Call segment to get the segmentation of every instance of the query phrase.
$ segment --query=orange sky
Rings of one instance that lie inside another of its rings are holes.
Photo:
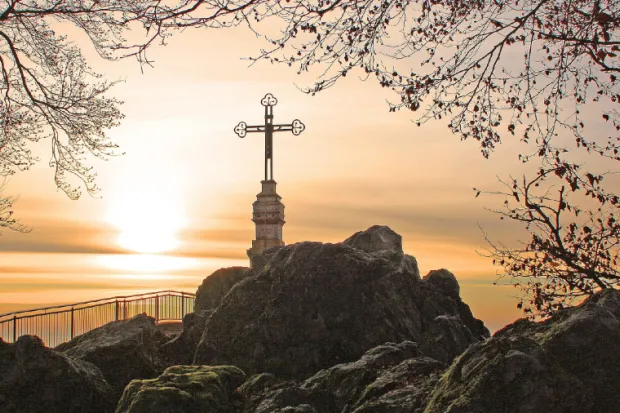
[[[460,142],[441,121],[416,128],[409,113],[388,113],[389,92],[354,76],[313,98],[297,91],[312,78],[296,76],[294,70],[264,63],[248,68],[248,62],[239,59],[259,50],[260,42],[242,29],[217,32],[189,31],[172,38],[168,47],[156,47],[151,54],[156,66],[142,73],[136,61],[104,62],[85,49],[93,67],[110,79],[125,78],[111,93],[125,102],[122,109],[126,116],[121,126],[109,133],[127,154],[106,162],[95,161],[101,197],[71,201],[54,187],[52,171],[48,168],[49,142],[43,141],[35,148],[42,160],[35,168],[10,178],[5,193],[19,195],[16,209],[23,222],[34,229],[29,235],[5,231],[0,238],[0,313],[20,306],[75,301],[128,292],[171,288],[194,291],[205,276],[221,266],[247,265],[246,251],[254,234],[250,211],[263,174],[263,137],[254,134],[240,140],[232,130],[241,119],[251,124],[262,123],[261,97],[269,91],[280,100],[274,111],[276,124],[299,118],[307,125],[303,135],[276,134],[274,162],[278,190],[286,207],[285,243],[307,240],[337,242],[374,224],[388,225],[403,236],[405,251],[417,258],[422,275],[441,266],[454,272],[461,284],[462,297],[493,331],[518,317],[512,288],[492,286],[496,269],[476,252],[485,246],[479,224],[494,237],[513,242],[523,234],[483,209],[487,206],[500,207],[500,199],[475,197],[471,187],[494,188],[497,174],[519,171],[518,143],[505,143],[489,161],[482,158],[474,142]]]

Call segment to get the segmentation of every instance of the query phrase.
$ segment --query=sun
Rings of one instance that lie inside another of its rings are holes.
[[[124,194],[116,199],[109,207],[106,220],[119,229],[119,235],[117,241],[120,246],[138,253],[152,254],[165,252],[173,250],[181,245],[177,235],[185,224],[186,218],[182,201],[178,196],[155,189],[142,188],[142,190]]]

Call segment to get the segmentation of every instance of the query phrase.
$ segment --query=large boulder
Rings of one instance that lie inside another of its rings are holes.
[[[354,234],[342,242],[360,250],[370,253],[393,252],[402,253],[402,237],[387,226],[374,225],[364,231],[360,231]]]
[[[376,257],[381,257],[391,261],[395,265],[403,267],[404,271],[414,274],[416,278],[420,278],[418,266],[416,259],[412,256],[404,254],[402,247],[402,237],[387,226],[374,225],[364,231],[360,231],[343,241],[342,243],[350,246],[354,248],[371,254]]]
[[[491,339],[473,345],[455,361],[434,390],[426,413],[452,412],[473,413],[481,412],[578,413],[610,412],[617,411],[620,404],[620,311],[620,290],[607,290],[593,296],[580,306],[560,311],[548,320],[538,323],[526,320],[519,320],[496,333]]]
[[[225,296],[236,283],[252,275],[252,269],[245,267],[231,267],[220,269],[214,272],[209,276],[205,278],[197,290],[194,308],[194,313],[199,313],[206,310],[213,310],[218,307]]]
[[[460,287],[456,278],[453,273],[445,269],[441,269],[439,270],[433,270],[428,273],[423,279],[426,283],[432,284],[436,286],[443,292],[448,296],[458,299],[460,296]]]
[[[155,379],[145,380],[134,380],[127,386],[117,407],[116,413],[185,413],[189,412],[236,413],[242,405],[242,401],[239,395],[233,391],[245,380],[245,374],[239,369],[233,366],[172,366],[165,370],[163,374]]]
[[[114,406],[111,388],[97,367],[90,363],[72,358],[44,346],[40,338],[35,336],[22,336],[13,344],[6,343],[0,339],[0,410],[4,413],[103,413],[112,411]]]
[[[141,314],[127,320],[112,322],[77,337],[66,343],[59,345],[56,349],[71,357],[89,362],[99,367],[108,383],[112,386],[118,400],[125,386],[133,379],[156,377],[163,370],[158,365],[157,350],[165,338],[156,331],[154,318]]]
[[[421,281],[415,259],[403,253],[400,236],[386,227],[371,227],[368,231],[359,233],[340,244],[305,242],[276,249],[263,269],[238,282],[227,293],[207,322],[193,361],[198,364],[234,364],[249,373],[270,372],[282,378],[306,378],[318,371],[336,364],[356,360],[367,350],[386,342],[424,341],[427,331],[439,341],[446,323],[434,329],[436,317],[448,315],[460,320],[464,330],[452,338],[445,353],[453,358],[481,336],[488,336],[488,330],[463,309],[460,298],[451,296],[435,284]],[[457,340],[460,347],[454,348]]]

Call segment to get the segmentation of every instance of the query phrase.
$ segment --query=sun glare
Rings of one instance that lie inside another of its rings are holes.
[[[178,232],[182,229],[186,222],[184,207],[179,197],[156,191],[141,191],[123,197],[110,205],[107,220],[119,230],[118,244],[122,247],[139,253],[154,254],[173,250],[179,246]]]

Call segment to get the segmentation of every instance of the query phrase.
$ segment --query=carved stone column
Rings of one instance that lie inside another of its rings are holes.
[[[250,260],[250,265],[254,267],[254,262],[262,253],[266,249],[276,246],[283,246],[285,245],[282,239],[282,228],[285,223],[284,216],[284,206],[281,201],[281,197],[276,192],[276,182],[273,180],[261,180],[262,190],[257,196],[257,200],[253,204],[253,220],[256,229],[255,238],[252,242],[252,247],[246,251]]]

